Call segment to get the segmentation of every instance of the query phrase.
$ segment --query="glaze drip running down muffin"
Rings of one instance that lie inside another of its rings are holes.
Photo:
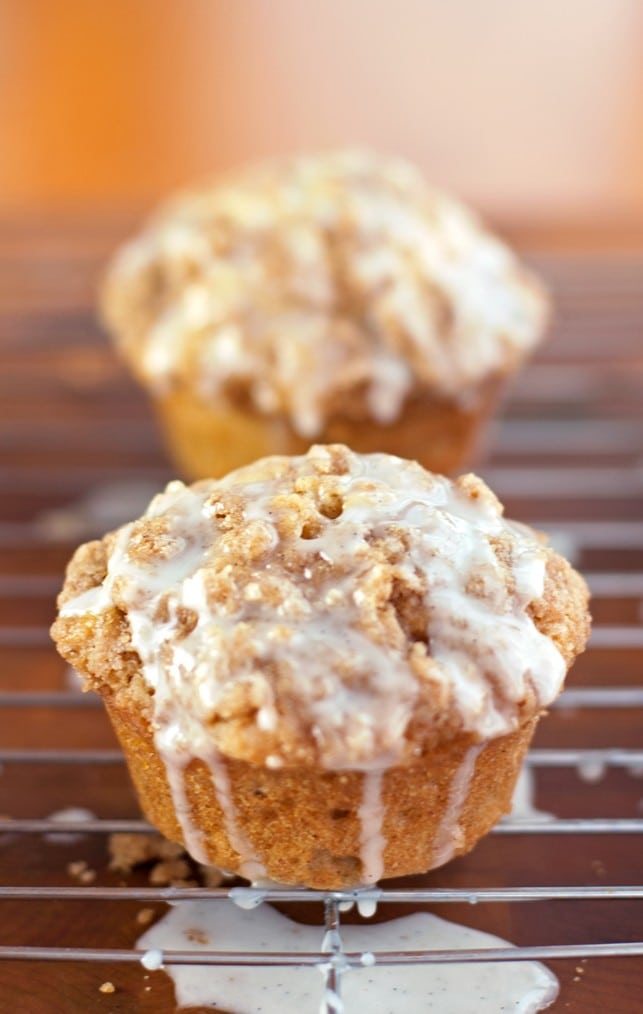
[[[482,481],[469,474],[453,482],[388,454],[358,455],[341,446],[315,446],[302,458],[269,457],[219,480],[205,480],[188,487],[176,481],[152,501],[145,517],[79,549],[70,564],[53,633],[61,653],[103,697],[124,747],[145,813],[170,838],[183,842],[195,858],[248,876],[329,888],[374,882],[382,877],[423,871],[467,850],[507,811],[519,767],[539,714],[560,692],[568,665],[583,648],[588,634],[587,593],[582,579],[529,528],[504,520],[500,503]]]
[[[200,477],[252,459],[252,452],[303,452],[312,438],[325,443],[339,438],[362,450],[390,450],[421,457],[426,467],[449,472],[461,464],[483,417],[491,411],[501,380],[516,369],[543,334],[547,306],[541,287],[502,243],[488,233],[465,207],[427,185],[417,169],[400,160],[349,150],[271,161],[173,200],[115,260],[105,285],[104,316],[122,352],[157,404],[171,447],[187,474]]]

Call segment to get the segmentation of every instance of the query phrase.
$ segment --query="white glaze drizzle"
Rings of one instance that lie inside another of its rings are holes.
[[[362,801],[358,811],[361,828],[360,833],[360,858],[362,865],[362,884],[369,885],[376,883],[382,877],[384,866],[384,850],[386,846],[386,839],[382,833],[385,810],[382,794],[383,771],[376,770],[364,773],[363,780]]]
[[[378,904],[381,897],[381,889],[362,889],[356,892],[356,903],[359,914],[364,918],[372,918],[377,911]]]
[[[534,962],[514,962],[395,967],[373,964],[373,951],[468,949],[511,945],[497,937],[461,926],[426,913],[417,913],[384,923],[342,926],[343,952],[363,954],[361,966],[342,975],[342,996],[346,1011],[368,1010],[370,1014],[495,1014],[502,1009],[517,1014],[535,1014],[550,1004],[558,994],[557,980],[544,965]],[[234,904],[199,902],[179,902],[137,941],[140,949],[186,950],[319,952],[322,939],[322,928],[295,923],[266,904],[252,911],[242,911]],[[219,1006],[238,1014],[317,1014],[324,989],[317,968],[243,968],[167,965],[165,971],[173,978],[178,1006]]]
[[[187,758],[181,763],[172,752],[160,749],[156,743],[160,758],[164,763],[165,772],[174,810],[181,829],[186,850],[197,862],[206,865],[210,862],[203,840],[203,833],[195,823],[192,814],[192,808],[187,796],[185,777],[185,767],[191,758]]]
[[[258,859],[253,848],[240,827],[236,807],[232,796],[229,779],[225,765],[225,760],[214,747],[209,754],[209,765],[217,799],[223,814],[224,824],[227,837],[232,847],[239,855],[241,859],[238,869],[238,873],[252,882],[258,879],[266,877],[266,869]]]
[[[185,769],[192,759],[199,759],[208,767],[230,845],[240,854],[239,872],[251,879],[266,873],[239,828],[224,763],[207,732],[189,711],[176,714],[176,688],[194,663],[188,651],[178,650],[167,666],[161,653],[173,629],[174,616],[164,623],[153,620],[154,607],[149,607],[165,589],[183,581],[190,590],[189,579],[203,560],[206,544],[203,519],[193,525],[194,515],[201,512],[202,500],[180,482],[173,482],[148,506],[148,516],[158,516],[170,502],[176,508],[175,520],[179,528],[187,526],[192,543],[178,533],[179,551],[156,568],[140,568],[129,557],[127,551],[133,525],[126,525],[119,532],[112,553],[107,577],[102,585],[82,594],[66,607],[67,614],[82,612],[88,607],[97,613],[111,603],[115,581],[120,577],[130,578],[134,585],[128,613],[133,644],[141,659],[145,678],[154,691],[154,733],[155,745],[164,766],[173,805],[187,851],[200,863],[209,864],[202,832],[194,821],[185,783]],[[123,583],[123,593],[127,594],[128,584]],[[141,591],[144,605],[140,608]]]
[[[232,887],[229,892],[229,897],[232,902],[242,909],[247,910],[253,910],[263,903],[266,897],[266,890],[260,887],[258,888],[254,886],[250,888],[240,887]],[[283,886],[274,884],[275,887]]]
[[[554,814],[538,809],[535,805],[535,769],[527,764],[523,764],[514,789],[509,817],[505,819],[512,821],[541,821],[546,822],[554,819]]]
[[[140,959],[142,966],[149,971],[157,971],[163,967],[163,953],[161,949],[156,948],[147,950]]]
[[[450,784],[447,802],[432,845],[431,867],[438,867],[448,862],[463,843],[463,834],[460,824],[463,809],[474,774],[477,758],[483,748],[483,744],[476,744],[467,750],[460,765],[454,774]]]
[[[71,825],[75,823],[95,820],[97,815],[85,807],[65,807],[48,815],[46,819],[61,824],[62,826]],[[64,845],[76,843],[86,836],[82,833],[67,831],[65,832],[53,832],[44,834],[44,839],[49,843]]]
[[[579,778],[590,784],[597,783],[602,780],[605,775],[607,770],[607,766],[601,758],[590,755],[578,762],[576,770]]]

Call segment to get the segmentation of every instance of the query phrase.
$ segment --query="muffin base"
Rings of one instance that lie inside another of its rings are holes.
[[[327,771],[305,768],[273,769],[219,756],[217,763],[225,772],[228,802],[233,807],[236,832],[248,842],[266,877],[282,883],[330,890],[361,886],[368,881],[364,865],[364,823],[359,813],[364,801],[365,774],[357,771]],[[380,877],[386,878],[422,873],[470,850],[510,808],[514,787],[537,720],[533,718],[513,733],[474,747],[469,737],[454,740],[409,767],[393,767],[383,771],[381,783],[383,851]],[[164,763],[155,746],[153,732],[147,720],[108,699],[108,712],[122,745],[141,806],[148,820],[170,839],[187,845],[175,807]],[[180,774],[191,826],[199,829],[203,853],[209,863],[245,875],[249,857],[240,856],[229,840],[230,810],[225,814],[208,765],[199,759],[190,759]],[[470,769],[464,782],[461,772]]]
[[[476,450],[484,422],[493,414],[504,385],[504,378],[497,374],[478,387],[466,403],[437,398],[429,394],[417,394],[408,400],[399,419],[388,426],[373,421],[337,415],[329,419],[323,431],[311,441],[296,434],[284,416],[265,415],[222,401],[215,406],[202,401],[187,386],[178,386],[168,393],[153,400],[169,452],[183,475],[191,480],[221,476],[234,469],[270,454],[295,455],[306,453],[311,442],[323,444],[342,443],[361,453],[385,452],[418,461],[428,470],[443,474],[453,474],[469,463]]]

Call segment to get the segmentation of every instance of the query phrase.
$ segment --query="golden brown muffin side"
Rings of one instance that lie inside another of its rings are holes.
[[[363,881],[360,810],[363,800],[365,774],[358,772],[321,772],[311,768],[274,769],[230,759],[224,761],[238,826],[272,880],[326,890],[355,887]],[[389,878],[423,872],[441,863],[434,846],[449,807],[451,787],[472,744],[468,737],[443,746],[414,766],[389,768],[382,776],[383,877]],[[467,853],[510,809],[514,785],[537,722],[533,718],[515,732],[491,741],[480,750],[457,819],[456,841],[449,858]],[[184,833],[176,815],[163,760],[159,757],[150,725],[131,708],[118,706],[107,700],[110,717],[124,750],[143,811],[150,822],[171,840],[185,843]],[[185,768],[185,787],[193,824],[202,830],[203,846],[211,864],[236,871],[244,857],[233,849],[226,831],[226,820],[213,785],[210,768],[197,758]]]
[[[446,475],[454,475],[473,459],[483,438],[483,424],[494,412],[505,385],[504,375],[494,375],[481,383],[474,395],[465,404],[422,391],[408,397],[399,418],[385,425],[371,419],[365,426],[363,415],[359,416],[359,401],[346,394],[344,402],[327,420],[317,442],[328,444],[346,444],[359,453],[383,452],[417,461],[429,470]],[[200,397],[186,383],[176,383],[171,390],[154,398],[155,410],[163,427],[169,451],[181,474],[191,480],[221,476],[251,461],[271,454],[290,455],[305,454],[310,442],[296,433],[285,416],[259,413],[245,402],[222,397],[215,404]]]

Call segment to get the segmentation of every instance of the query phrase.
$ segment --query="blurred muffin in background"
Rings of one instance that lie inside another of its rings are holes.
[[[126,361],[153,397],[171,452],[182,473],[191,478],[219,475],[263,455],[303,453],[311,442],[342,442],[361,452],[384,451],[416,459],[432,471],[454,473],[471,457],[483,421],[492,413],[503,384],[542,337],[548,303],[540,283],[463,206],[427,185],[418,171],[406,162],[362,151],[343,150],[268,162],[182,195],[161,209],[140,235],[118,253],[108,273],[103,292],[103,315]]]

